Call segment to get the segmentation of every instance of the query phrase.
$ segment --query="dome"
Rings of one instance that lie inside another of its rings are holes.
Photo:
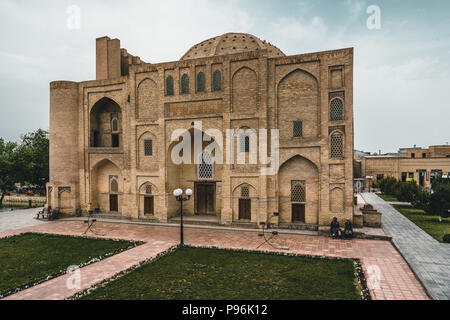
[[[275,46],[265,41],[263,41],[257,37],[250,34],[240,33],[227,33],[204,41],[194,46],[188,50],[181,60],[185,60],[223,55],[253,51],[258,50],[267,49],[269,58],[286,56],[283,52]]]

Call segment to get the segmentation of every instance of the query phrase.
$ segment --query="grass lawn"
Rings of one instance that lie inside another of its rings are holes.
[[[398,200],[395,196],[391,195],[381,194],[377,194],[377,196],[378,196],[384,200],[384,201],[391,202],[398,202]]]
[[[0,239],[0,297],[17,288],[22,288],[26,285],[33,284],[42,280],[49,276],[53,276],[65,273],[68,267],[72,265],[78,265],[86,263],[93,259],[101,256],[110,255],[123,251],[138,244],[134,242],[64,236],[27,233],[6,238]]]
[[[80,297],[80,299],[97,300],[135,299],[152,300],[181,300],[188,299],[231,300],[302,299],[306,300],[321,299],[347,299],[358,300],[362,299],[357,283],[353,261],[299,256],[290,256],[229,250],[183,247],[170,252],[156,260],[145,264],[118,278],[100,286],[86,295]]]
[[[394,205],[394,208],[400,212],[419,227],[430,235],[438,241],[443,242],[443,236],[446,234],[450,234],[450,218],[443,218],[441,223],[438,221],[439,217],[432,215],[426,215],[423,210],[415,208],[410,206]]]

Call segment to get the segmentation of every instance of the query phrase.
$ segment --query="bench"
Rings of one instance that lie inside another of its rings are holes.
[[[49,213],[47,213],[51,210],[50,206],[48,209],[44,208],[37,213],[37,215],[36,219],[38,220],[42,218],[43,219],[48,220],[49,218]]]

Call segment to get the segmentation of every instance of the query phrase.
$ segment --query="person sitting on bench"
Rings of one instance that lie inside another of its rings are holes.
[[[341,234],[340,226],[338,221],[336,217],[334,217],[331,223],[330,228],[330,233],[333,239],[338,238],[340,238]]]
[[[349,218],[347,218],[345,224],[343,235],[345,239],[349,239],[353,238],[353,227],[352,223]]]

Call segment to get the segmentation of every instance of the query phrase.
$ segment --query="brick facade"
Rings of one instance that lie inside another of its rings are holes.
[[[239,220],[240,187],[248,186],[251,211],[245,222],[256,225],[262,222],[293,224],[291,189],[292,181],[305,181],[306,202],[296,203],[304,208],[304,219],[295,223],[314,226],[328,224],[335,215],[342,221],[353,216],[353,48],[290,56],[286,56],[276,47],[251,35],[231,33],[207,40],[191,48],[179,61],[154,64],[146,63],[121,48],[119,40],[106,37],[97,39],[97,80],[76,83],[63,81],[50,83],[50,160],[49,205],[71,215],[79,208],[83,211],[96,210],[134,218],[148,218],[163,222],[178,215],[178,205],[171,192],[177,188],[200,190],[185,206],[185,213],[191,215],[204,213],[216,215],[221,223],[229,225]],[[280,129],[280,159],[278,175],[260,175],[262,164],[215,164],[213,178],[207,181],[198,178],[198,165],[175,165],[169,156],[177,143],[170,140],[175,129],[187,129],[193,134],[201,121],[202,131],[217,129],[226,137],[226,129]],[[343,103],[342,117],[336,119],[330,116],[330,103],[337,98]],[[302,135],[293,137],[294,122],[301,122]],[[341,153],[337,158],[330,150],[331,139]],[[149,205],[153,206],[152,214],[146,214]],[[279,211],[279,217],[272,214]]]

